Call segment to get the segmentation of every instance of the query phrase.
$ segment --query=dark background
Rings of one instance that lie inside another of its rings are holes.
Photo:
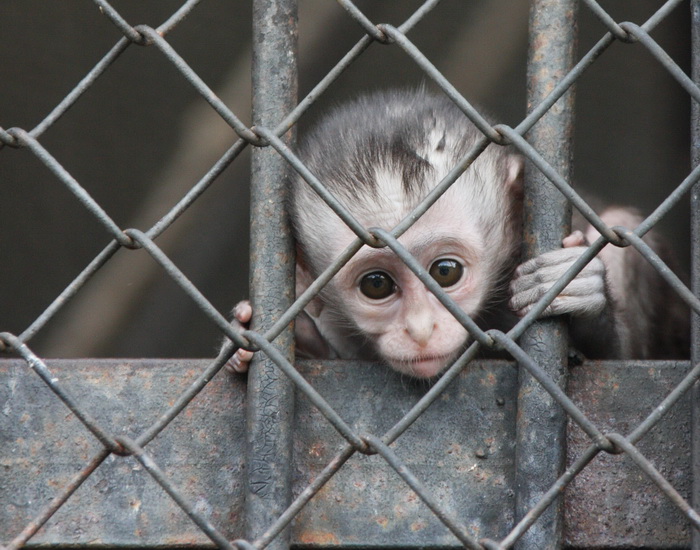
[[[237,138],[156,49],[131,46],[62,119],[49,129],[39,140],[121,226],[146,230],[165,213]],[[648,214],[689,172],[689,98],[641,45],[613,44],[577,84],[575,180],[578,186],[609,202],[634,205]],[[29,151],[6,147],[0,150],[0,330],[20,334],[109,242],[109,236],[76,199]],[[218,346],[218,331],[145,252],[121,250],[29,345],[45,356],[213,356]],[[25,0],[0,2],[0,127],[30,129],[39,123],[122,36],[90,2]],[[408,36],[468,100],[489,110],[499,122],[515,125],[524,117],[528,3],[523,0],[444,0]],[[248,154],[244,154],[157,242],[222,313],[247,294]],[[250,123],[250,1],[205,0],[166,39],[246,125]],[[300,98],[363,36],[360,27],[331,0],[302,0],[300,8]],[[398,48],[375,44],[335,82],[300,123],[300,132],[329,105],[364,90],[425,83],[428,79]],[[690,47],[689,6],[683,4],[651,34],[687,72]],[[159,25],[180,5],[165,0],[148,2],[114,1],[114,5],[131,24]],[[420,3],[404,0],[357,2],[373,22],[400,24]],[[670,212],[660,229],[673,240],[681,265],[688,266],[688,209],[685,205]],[[601,2],[617,21],[644,22],[662,2],[638,0],[631,2]],[[582,5],[578,58],[604,35],[604,26]]]

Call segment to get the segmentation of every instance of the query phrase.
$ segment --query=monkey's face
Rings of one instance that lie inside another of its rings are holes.
[[[332,284],[331,291],[336,293],[334,299],[357,327],[373,344],[378,354],[397,371],[419,378],[435,377],[462,351],[467,340],[467,332],[415,275],[388,248],[376,249],[365,247],[341,270]],[[457,208],[445,203],[437,203],[400,240],[444,290],[467,314],[474,315],[479,311],[490,288],[490,283],[482,273],[484,250],[477,231]]]

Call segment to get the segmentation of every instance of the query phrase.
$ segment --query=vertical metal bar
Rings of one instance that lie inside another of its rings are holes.
[[[271,360],[259,352],[252,363],[248,379],[247,442],[248,487],[246,493],[246,537],[250,540],[257,538],[283,513],[291,499],[292,426],[294,399],[294,385]],[[251,164],[251,299],[254,313],[253,328],[261,331],[272,325],[292,302],[294,297],[294,250],[290,227],[285,212],[287,163],[270,147],[253,149]],[[273,129],[293,109],[297,101],[297,0],[255,0],[253,4],[253,123]],[[293,332],[288,329],[275,340],[275,344],[289,360],[293,360]],[[266,548],[278,550],[289,548],[289,532],[288,528]],[[295,135],[291,129],[283,138],[291,146]]]
[[[700,382],[696,382],[692,390],[692,466],[693,478],[691,503],[694,509],[700,511]],[[691,191],[691,288],[696,296],[700,296],[700,184],[695,184]],[[692,78],[695,83],[700,83],[700,0],[691,0],[692,51]],[[691,100],[691,162],[693,168],[700,164],[700,105],[696,102]],[[691,313],[691,362],[696,365],[700,360],[700,320],[697,314]],[[692,550],[700,550],[700,533],[693,528],[692,533]]]
[[[566,455],[566,414],[554,400],[525,370],[520,369],[516,442],[516,518],[520,519],[536,504],[564,470]],[[530,16],[530,43],[528,57],[528,110],[537,106],[572,66],[576,39],[576,0],[532,0]],[[561,241],[570,231],[570,205],[541,172],[531,165],[526,168],[524,208],[524,257],[530,258],[561,246]],[[571,178],[571,141],[573,130],[573,93],[569,90],[528,134],[527,139],[568,182]],[[521,346],[563,389],[566,384],[568,342],[565,320],[558,318],[539,321],[521,337]],[[558,498],[521,539],[516,547],[520,550],[539,550],[561,548],[563,539],[563,498]]]

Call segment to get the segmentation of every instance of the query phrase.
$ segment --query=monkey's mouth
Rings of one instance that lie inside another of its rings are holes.
[[[426,379],[435,377],[443,371],[449,364],[454,356],[454,352],[445,354],[435,354],[416,356],[404,358],[387,358],[392,367],[399,372],[417,378]]]

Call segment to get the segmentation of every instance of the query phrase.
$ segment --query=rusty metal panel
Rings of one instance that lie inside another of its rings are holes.
[[[565,510],[567,543],[574,547],[603,547],[690,548],[690,527],[688,521],[649,478],[625,455],[600,454],[569,486]],[[629,434],[680,381],[689,368],[687,363],[630,362],[624,367],[619,364],[601,362],[573,369],[569,384],[569,392],[588,417],[605,433]],[[684,497],[689,498],[692,481],[690,453],[691,431],[690,396],[686,395],[678,404],[670,409],[663,420],[636,445],[640,451],[650,460]],[[569,464],[590,445],[590,439],[570,421],[568,433]]]
[[[101,449],[101,445],[23,362],[6,360],[0,362],[0,532],[6,540],[18,534],[48,503]],[[210,383],[190,405],[146,448],[157,463],[205,516],[231,537],[240,532],[244,481],[244,382],[220,375],[220,380]],[[28,544],[144,546],[211,543],[133,458],[109,456]],[[210,362],[199,360],[55,360],[47,362],[51,371],[77,400],[111,433],[135,438],[157,419],[163,412]]]
[[[513,525],[513,464],[517,371],[509,362],[479,361],[472,364],[392,447],[431,492],[479,537],[502,537]],[[17,534],[100,449],[99,443],[21,360],[0,360],[0,531],[6,540]],[[166,430],[145,447],[147,452],[191,503],[231,541],[241,535],[244,486],[244,379],[221,372]],[[380,457],[355,454],[299,514],[293,526],[292,539],[296,547],[380,547],[461,547],[453,537]],[[94,546],[214,546],[131,457],[109,457],[27,545]],[[629,459],[601,454],[578,476],[566,494],[567,541],[571,548],[623,547],[688,548],[687,523]],[[48,362],[53,373],[80,403],[111,433],[135,438],[160,415],[210,362],[203,360],[68,360]],[[688,370],[688,363],[657,363],[624,366],[619,363],[597,363],[571,369],[570,395],[600,428],[626,434],[653,409]],[[358,433],[382,434],[400,418],[428,388],[378,365],[341,362],[300,363],[300,371]],[[637,446],[685,496],[690,493],[690,404],[686,395]],[[298,397],[294,442],[294,493],[299,494],[345,442],[303,397]],[[569,462],[591,443],[577,427],[569,426]]]
[[[392,447],[396,453],[454,515],[463,520],[476,537],[504,537],[513,522],[513,467],[517,372],[510,363],[490,362],[471,365]],[[369,544],[407,548],[434,546],[463,548],[460,543],[380,457],[356,454],[306,507],[297,518],[295,537],[298,542],[323,546],[346,546]],[[307,377],[349,424],[362,433],[382,434],[394,425],[426,391],[427,386],[375,364],[364,363],[348,366],[347,362],[308,363]],[[342,446],[343,441],[309,405],[300,400],[298,404],[299,426],[313,426],[296,444],[295,455],[303,467],[297,470],[296,487],[302,488],[307,480],[322,469]]]

